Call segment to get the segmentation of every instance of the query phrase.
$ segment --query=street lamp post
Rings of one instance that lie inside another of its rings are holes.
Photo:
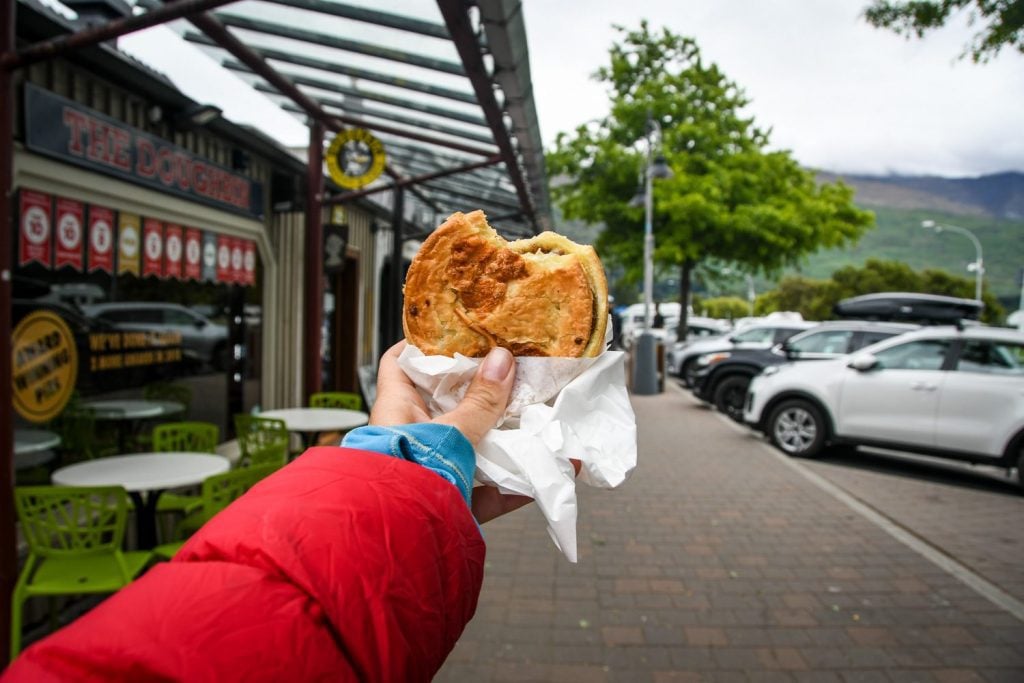
[[[656,339],[650,331],[653,317],[653,262],[654,248],[653,223],[653,179],[658,178],[670,178],[672,173],[663,156],[654,154],[654,146],[661,143],[661,129],[659,123],[648,114],[646,132],[646,163],[643,196],[642,200],[645,211],[644,236],[644,295],[645,311],[643,331],[637,342],[635,354],[633,390],[635,394],[649,395],[658,393],[658,384],[656,354]]]
[[[959,226],[947,224],[939,224],[932,220],[924,220],[921,224],[922,228],[934,230],[937,233],[945,231],[955,232],[964,235],[970,239],[974,246],[976,251],[976,259],[971,265],[975,273],[975,299],[980,302],[982,299],[982,295],[984,271],[983,252],[980,242],[974,234],[969,230]]]

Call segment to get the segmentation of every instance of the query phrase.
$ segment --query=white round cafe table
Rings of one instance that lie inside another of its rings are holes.
[[[51,431],[39,429],[14,429],[14,453],[17,455],[25,455],[49,450],[55,448],[60,445],[61,439],[59,435]]]
[[[83,401],[81,407],[92,412],[96,420],[130,423],[137,420],[150,419],[183,412],[186,407],[180,402],[161,400],[133,399],[108,399],[104,400]],[[127,433],[132,425],[124,424],[117,424],[118,449],[123,452],[127,451]]]
[[[91,486],[122,485],[135,501],[138,514],[139,546],[143,548],[153,547],[156,543],[156,507],[160,494],[166,489],[199,484],[208,477],[228,471],[230,464],[227,458],[218,455],[187,452],[166,452],[110,456],[77,463],[55,470],[51,477],[54,484],[69,486]]]
[[[109,400],[84,401],[82,407],[92,411],[98,420],[130,420],[157,417],[165,413],[168,407],[162,404],[172,402],[153,401],[142,399],[113,399]]]
[[[309,447],[316,434],[324,432],[345,431],[367,424],[369,417],[367,413],[357,410],[333,408],[313,408],[307,407],[262,411],[257,417],[278,419],[284,421],[289,431],[300,432],[303,436],[303,447]]]
[[[45,464],[53,460],[56,454],[51,450],[61,445],[61,439],[59,435],[51,431],[39,429],[14,429],[14,464],[16,470],[27,469]]]

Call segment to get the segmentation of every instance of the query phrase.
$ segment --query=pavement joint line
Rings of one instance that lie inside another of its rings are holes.
[[[777,460],[794,470],[810,482],[940,568],[1019,620],[1024,622],[1024,603],[997,586],[951,556],[922,539],[907,528],[837,485],[761,440],[757,440],[757,444]],[[712,409],[713,415],[729,427],[742,434],[750,437],[750,429],[737,423],[726,415]],[[683,396],[688,397],[682,387],[674,384],[665,383]]]

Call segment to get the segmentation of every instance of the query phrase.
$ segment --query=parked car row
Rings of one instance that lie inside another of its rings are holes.
[[[698,397],[734,419],[764,433],[777,448],[792,456],[815,457],[828,445],[871,446],[1012,469],[1024,472],[1024,332],[982,326],[949,313],[954,309],[962,315],[979,310],[976,302],[927,295],[874,295],[844,302],[849,310],[875,312],[876,320],[847,320],[785,327],[761,325],[711,340],[681,345],[671,351],[671,369]]]

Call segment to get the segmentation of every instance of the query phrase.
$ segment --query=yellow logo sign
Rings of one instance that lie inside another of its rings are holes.
[[[39,423],[48,421],[59,414],[70,399],[76,383],[78,359],[74,338],[70,329],[61,317],[48,311],[38,310],[25,317],[12,332],[13,405],[19,414],[28,421]]]
[[[385,151],[382,143],[369,132],[363,129],[348,129],[335,136],[327,152],[326,161],[330,177],[341,186],[350,189],[357,189],[370,183],[380,175],[385,165]]]

